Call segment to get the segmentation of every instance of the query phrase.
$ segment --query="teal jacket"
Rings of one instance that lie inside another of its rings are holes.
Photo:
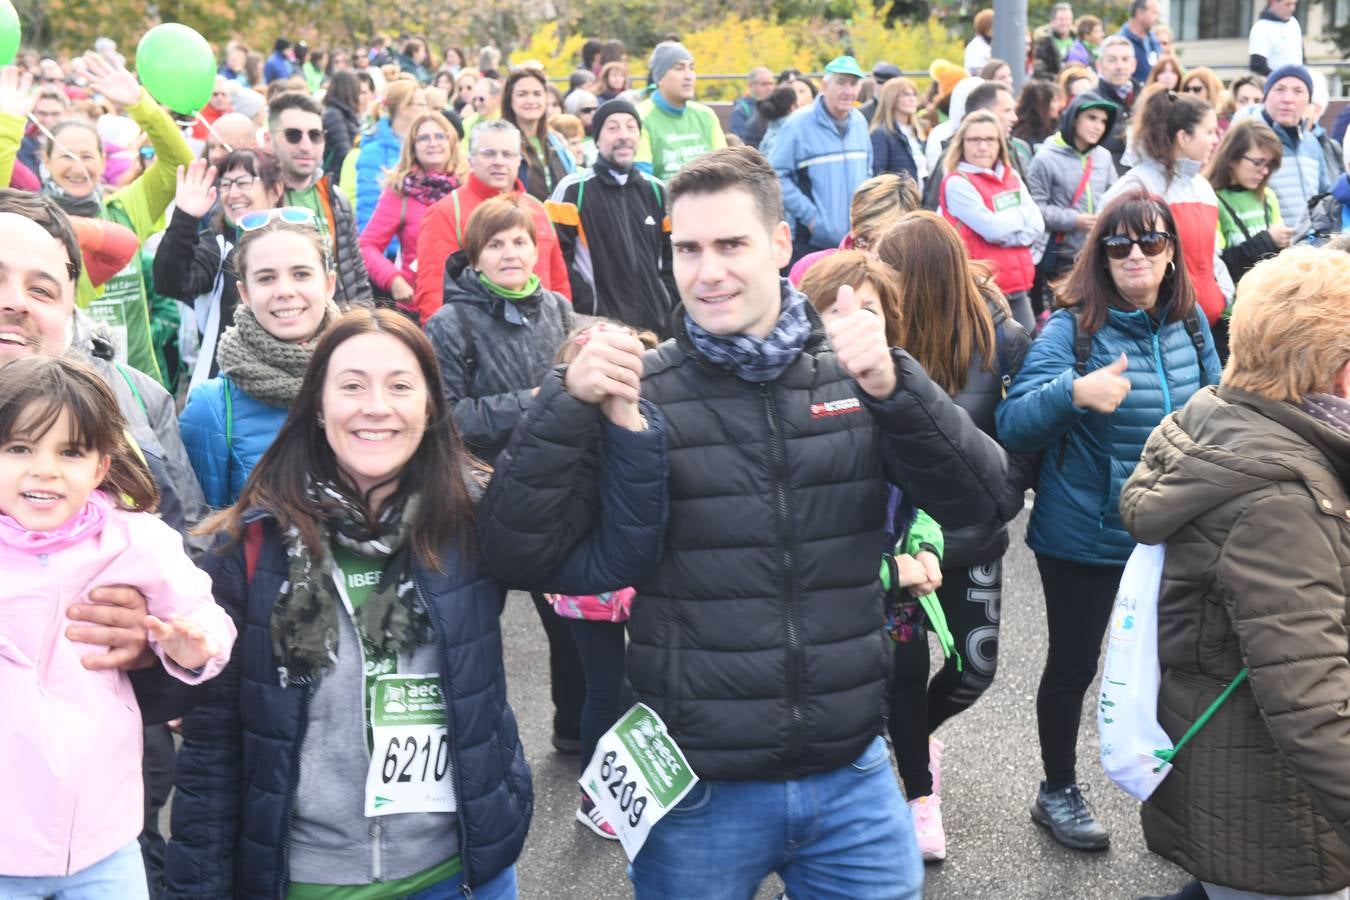
[[[994,413],[1000,439],[1011,453],[1043,452],[1026,542],[1033,550],[1051,557],[1088,564],[1123,566],[1136,544],[1123,527],[1118,508],[1120,489],[1137,464],[1150,433],[1166,415],[1183,406],[1202,386],[1218,384],[1221,368],[1207,324],[1199,317],[1204,340],[1203,367],[1183,321],[1160,326],[1145,312],[1110,309],[1107,322],[1094,334],[1086,368],[1091,373],[1127,354],[1131,389],[1114,413],[1107,415],[1073,405],[1072,386],[1075,377],[1075,321],[1068,309],[1055,312],[1029,350],[1007,396]]]

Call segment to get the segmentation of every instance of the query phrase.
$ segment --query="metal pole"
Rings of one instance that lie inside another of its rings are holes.
[[[994,0],[994,29],[992,49],[993,57],[1008,62],[1013,74],[1015,91],[1019,92],[1026,78],[1026,58],[1027,0]]]

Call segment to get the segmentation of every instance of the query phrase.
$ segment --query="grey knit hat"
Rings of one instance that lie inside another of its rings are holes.
[[[669,70],[682,61],[693,60],[692,54],[681,44],[676,42],[662,42],[655,47],[650,57],[649,68],[653,82],[659,82]]]

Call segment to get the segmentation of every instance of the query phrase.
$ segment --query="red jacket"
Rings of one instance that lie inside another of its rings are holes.
[[[433,204],[427,212],[418,235],[416,252],[418,276],[415,284],[414,304],[423,324],[443,303],[444,273],[447,259],[460,249],[464,225],[479,204],[500,194],[470,173],[465,185]],[[543,204],[526,194],[523,184],[517,179],[513,191],[530,210],[535,220],[538,255],[535,271],[545,289],[562,294],[571,300],[571,287],[567,267],[558,240]]]
[[[988,209],[996,211],[995,196],[1002,194],[1027,190],[1012,166],[1005,166],[1002,180],[985,171],[969,171],[949,174],[943,179],[941,213],[958,231],[971,259],[984,260],[992,264],[995,283],[1006,294],[1029,290],[1034,283],[1035,267],[1029,247],[1021,246],[1001,246],[988,241],[966,224],[948,213],[945,200],[946,185],[952,178],[964,178],[975,188]]]
[[[215,121],[231,110],[219,111],[208,103],[199,112],[199,117],[191,128],[191,137],[205,142],[210,136],[207,124],[214,125]]]

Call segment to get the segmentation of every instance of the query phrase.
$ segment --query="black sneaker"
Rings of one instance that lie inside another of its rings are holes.
[[[1052,793],[1046,790],[1045,782],[1041,782],[1037,799],[1031,810],[1031,816],[1034,822],[1049,829],[1055,839],[1069,848],[1080,850],[1103,850],[1109,847],[1109,833],[1095,818],[1082,795],[1082,791],[1076,783]]]
[[[581,750],[581,742],[579,737],[571,737],[563,735],[555,731],[552,737],[552,744],[556,752],[565,755],[578,755]]]

